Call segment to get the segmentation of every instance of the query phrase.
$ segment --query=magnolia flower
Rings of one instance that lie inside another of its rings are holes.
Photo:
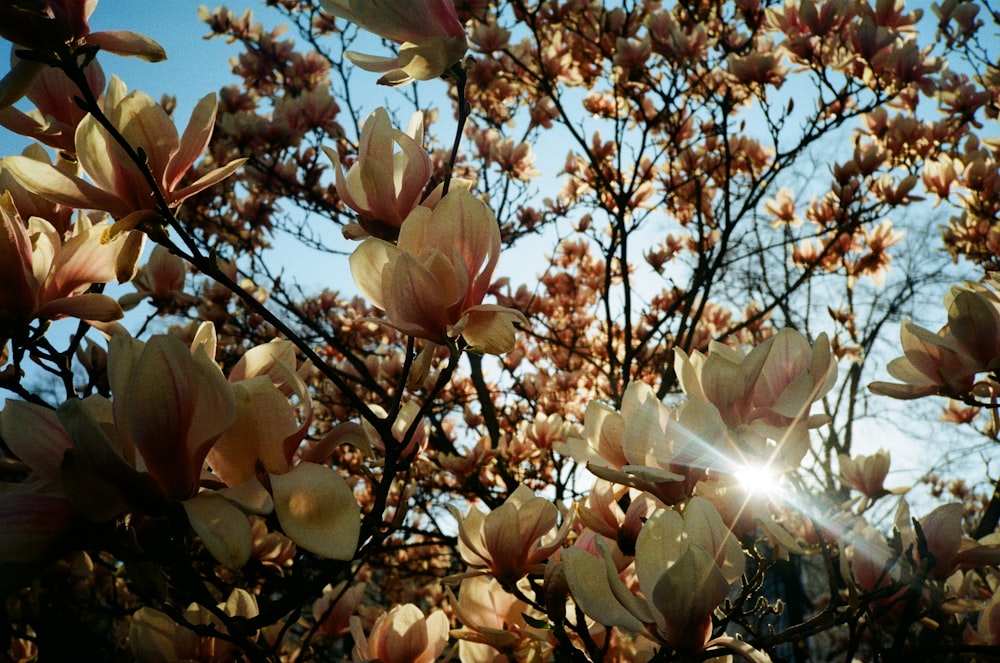
[[[380,84],[396,86],[415,80],[430,80],[440,76],[463,57],[467,49],[465,30],[459,19],[452,0],[320,0],[321,7],[329,13],[354,23],[363,29],[400,45],[397,57],[380,57],[348,51],[344,54],[357,66],[368,71],[386,74],[379,79]]]
[[[135,448],[141,456],[144,468],[158,483],[168,499],[187,500],[197,493],[203,463],[213,444],[235,422],[236,403],[226,380],[218,366],[200,344],[191,349],[170,335],[155,335],[146,344],[127,336],[113,336],[109,345],[108,376],[113,396],[114,422],[123,443]]]
[[[364,123],[359,143],[357,159],[345,176],[337,152],[326,147],[322,148],[335,166],[337,191],[342,201],[359,215],[357,227],[344,228],[352,238],[370,235],[395,242],[402,222],[420,202],[424,190],[432,174],[432,162],[423,147],[423,115],[419,112],[412,116],[406,132],[395,130],[385,109],[380,107],[375,110]],[[394,143],[401,148],[401,152],[394,152]]]
[[[832,388],[837,378],[837,369],[827,336],[821,333],[812,347],[800,332],[786,327],[744,355],[743,351],[712,341],[708,357],[696,351],[690,357],[680,349],[676,351],[675,366],[682,388],[689,398],[713,404],[741,449],[769,464],[777,472],[797,467],[808,450],[808,430],[827,422],[823,415],[810,416],[811,406]]]
[[[96,46],[103,50],[125,56],[136,56],[151,62],[164,60],[166,55],[162,47],[149,37],[129,31],[90,32],[88,19],[97,5],[97,0],[32,0],[28,2],[0,2],[0,36],[20,47],[43,55],[60,54],[67,47],[74,51],[84,45]],[[32,59],[17,59],[10,72],[0,81],[0,109],[13,105],[31,86],[35,78],[45,69],[45,65]]]
[[[979,541],[965,535],[962,526],[963,506],[957,502],[941,505],[922,518],[919,522],[929,560],[920,560],[919,556],[923,548],[919,543],[911,519],[908,505],[903,500],[896,515],[895,526],[900,532],[904,550],[911,550],[917,561],[931,561],[929,576],[945,580],[957,570],[987,566],[1000,565],[1000,538],[995,534],[988,535]]]
[[[360,620],[356,617],[351,617],[351,633],[355,643],[352,657],[355,662],[379,661],[383,663],[432,663],[444,650],[448,643],[449,625],[447,616],[442,611],[435,611],[427,616],[415,605],[408,603],[394,607],[377,619],[369,635],[365,636]]]
[[[554,444],[555,450],[587,465],[590,471],[603,479],[645,491],[668,504],[678,503],[690,496],[709,468],[729,463],[725,427],[713,405],[693,399],[674,409],[663,404],[649,385],[633,380],[623,394],[621,414],[595,401],[587,405],[584,421],[584,438],[571,437],[564,443]]]
[[[463,663],[483,663],[507,660],[527,661],[548,659],[546,650],[550,637],[547,631],[530,626],[526,617],[536,620],[545,618],[527,604],[504,589],[497,579],[484,576],[472,576],[462,580],[457,599],[449,590],[452,608],[463,627],[452,631],[452,635],[459,639],[459,660]],[[521,589],[530,593],[531,589],[526,586]]]
[[[845,454],[839,454],[839,464],[841,477],[845,485],[856,490],[870,500],[877,499],[892,492],[905,492],[905,489],[885,490],[884,483],[890,464],[890,453],[881,448],[876,454],[868,456],[859,455],[853,458]]]
[[[740,545],[711,504],[696,496],[688,502],[682,514],[673,509],[662,509],[653,514],[643,527],[636,543],[635,572],[641,594],[634,593],[622,580],[606,543],[600,539],[596,540],[599,557],[578,548],[570,548],[562,551],[566,576],[573,598],[586,614],[605,626],[616,626],[632,633],[645,632],[661,642],[684,652],[695,653],[717,645],[732,649],[750,660],[765,661],[769,659],[742,642],[725,636],[712,639],[712,614],[744,572],[744,556]]]
[[[164,246],[156,244],[146,264],[140,268],[131,283],[137,292],[124,295],[118,300],[123,309],[129,310],[148,298],[160,312],[186,308],[198,302],[197,298],[184,292],[184,288],[187,271],[186,264],[182,258],[173,254]]]
[[[526,325],[527,321],[521,312],[503,306],[482,304],[499,257],[500,233],[496,218],[487,206],[465,189],[454,188],[438,202],[434,209],[418,206],[403,220],[397,245],[375,238],[366,239],[350,257],[351,272],[360,291],[371,304],[385,311],[387,322],[404,333],[442,344],[461,335],[473,349],[492,354],[505,353],[514,347],[514,321]]]
[[[451,512],[459,522],[459,548],[463,561],[472,568],[489,569],[490,574],[499,579],[515,581],[530,573],[540,573],[544,562],[562,545],[570,530],[573,518],[565,518],[561,527],[555,533],[559,512],[551,501],[538,497],[527,487],[519,485],[503,504],[487,514],[472,506],[464,518],[453,507]]]
[[[300,547],[320,556],[336,559],[349,559],[354,555],[360,533],[360,509],[349,486],[337,472],[325,466],[307,462],[293,463],[293,458],[312,421],[312,402],[304,382],[296,370],[295,348],[290,341],[276,340],[248,350],[231,371],[228,379],[236,410],[233,422],[218,438],[205,456],[213,472],[229,488],[219,492],[250,512],[265,515],[273,511],[284,533]],[[211,325],[202,325],[195,343],[210,343],[213,356],[215,336]],[[231,557],[234,567],[242,566],[250,552],[250,544],[244,543]],[[199,506],[197,499],[213,497],[204,493],[184,504],[189,514]],[[244,541],[249,530],[244,518],[238,525]],[[217,549],[224,549],[228,541],[219,540]],[[213,533],[198,531],[205,538]],[[297,405],[288,400],[294,395]]]
[[[903,323],[900,330],[901,343],[904,355],[891,361],[887,368],[890,375],[903,383],[873,382],[868,387],[874,393],[901,399],[911,399],[934,394],[948,395],[960,398],[971,391],[978,373],[994,370],[1000,366],[1000,298],[993,289],[997,284],[996,279],[990,279],[987,286],[971,283],[953,287],[945,298],[949,321],[936,334],[909,321]]]
[[[153,218],[150,211],[155,209],[157,200],[142,170],[91,114],[81,120],[75,134],[75,151],[81,167],[93,183],[25,157],[8,157],[8,167],[26,188],[52,201],[77,208],[105,210],[118,219],[109,236],[131,229]],[[126,87],[119,78],[113,76],[105,96],[105,111],[110,121],[133,148],[142,150],[149,169],[168,206],[177,206],[187,198],[223,180],[245,163],[246,159],[237,159],[204,175],[195,182],[181,187],[181,180],[207,146],[215,123],[217,101],[214,94],[205,95],[196,105],[185,133],[181,137],[166,111],[145,93],[138,91],[126,94]]]
[[[0,265],[4,265],[5,275],[0,281],[0,346],[9,338],[24,338],[33,319],[50,320],[67,316],[103,322],[119,319],[123,314],[119,305],[107,295],[88,292],[92,284],[109,282],[115,278],[115,263],[123,242],[101,243],[104,226],[92,226],[88,217],[81,216],[74,227],[72,235],[65,239],[48,221],[36,216],[24,223],[7,191],[0,195]]]

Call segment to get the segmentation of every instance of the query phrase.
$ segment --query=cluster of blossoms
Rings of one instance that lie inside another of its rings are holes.
[[[513,4],[509,12],[532,36],[518,43],[481,0],[328,0],[275,2],[318,34],[349,35],[334,16],[385,40],[388,57],[343,50],[343,57],[393,87],[445,77],[455,88],[458,126],[452,151],[429,148],[432,112],[416,112],[403,132],[382,107],[360,122],[356,146],[346,140],[327,76],[335,57],[296,57],[287,41],[223,10],[201,12],[215,30],[242,40],[252,52],[233,65],[252,85],[201,97],[180,133],[168,106],[102,72],[98,50],[161,61],[164,49],[142,34],[90,31],[91,0],[28,0],[0,4],[0,36],[14,43],[13,68],[0,82],[0,125],[41,142],[0,162],[0,386],[14,393],[0,412],[0,581],[12,660],[58,659],[44,606],[66,587],[87,628],[101,621],[117,657],[146,662],[342,659],[396,663],[530,661],[771,660],[806,633],[844,634],[842,651],[898,658],[910,646],[991,653],[1000,645],[1000,534],[985,516],[974,538],[963,525],[981,505],[943,504],[917,519],[899,498],[889,538],[867,519],[904,488],[886,488],[890,454],[838,455],[839,475],[816,446],[838,378],[837,358],[854,355],[830,335],[798,332],[786,295],[736,311],[706,297],[736,236],[730,192],[744,191],[743,209],[784,237],[784,267],[843,275],[852,297],[860,276],[882,286],[900,233],[880,213],[918,201],[917,184],[946,200],[953,184],[968,189],[966,221],[952,220],[950,244],[993,242],[996,149],[967,140],[962,157],[939,154],[917,176],[914,164],[964,137],[969,127],[914,119],[917,98],[934,93],[956,117],[996,103],[920,50],[911,34],[920,16],[898,2],[788,1],[778,8],[740,1],[731,14],[643,3],[641,13],[592,2]],[[1000,279],[954,287],[945,300],[949,321],[937,334],[904,322],[901,357],[887,368],[900,383],[875,382],[870,391],[898,398],[945,395],[997,411]],[[325,291],[300,306],[274,278],[268,290],[255,284],[236,247],[261,248],[235,217],[271,218],[280,199],[296,197],[340,220],[357,298]],[[791,155],[777,144],[794,106],[773,117],[771,99],[794,72],[790,65],[846,82],[806,125],[805,146],[842,125],[844,113],[864,115],[852,158],[831,168],[832,186],[799,213],[794,194],[775,180]],[[576,101],[616,138],[570,130],[580,148],[566,157],[563,188],[536,208],[519,201],[539,174],[530,138],[566,117],[558,86],[586,89]],[[535,291],[496,277],[503,247],[556,219],[570,220],[579,238],[562,239]],[[647,245],[644,263],[670,286],[651,297],[635,321],[613,301],[611,285],[623,284],[629,308],[637,272],[628,255],[628,234],[661,212],[677,221],[677,232]],[[783,599],[773,579],[795,565],[825,574],[826,592],[807,621],[781,625]],[[976,12],[950,1],[936,8],[947,40],[960,44],[976,30]],[[730,131],[735,109],[759,104],[775,143]],[[668,99],[658,69],[668,61],[699,106],[694,112]],[[59,378],[64,396],[42,396],[25,385],[29,361]],[[698,265],[688,290],[674,284],[682,257],[694,255]],[[77,326],[61,352],[50,329],[67,317]],[[635,125],[655,141],[635,150],[618,135]],[[147,303],[155,310],[134,336],[125,315]],[[147,323],[168,314],[189,323],[147,336]],[[509,136],[520,103],[530,126],[522,139]],[[853,314],[829,311],[859,345]],[[825,473],[827,501],[803,477]],[[104,289],[116,281],[136,290],[115,300]],[[481,169],[457,156],[469,138]],[[768,316],[786,308],[790,326],[776,330]],[[273,101],[269,118],[255,114],[263,97]],[[491,374],[482,355],[505,355]],[[753,472],[767,473],[766,488],[747,481]],[[23,96],[37,108],[25,113],[12,105]]]

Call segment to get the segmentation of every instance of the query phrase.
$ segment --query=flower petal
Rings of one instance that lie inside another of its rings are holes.
[[[271,476],[275,513],[286,535],[302,548],[321,556],[333,559],[349,560],[354,556],[360,534],[360,508],[351,490],[342,477],[330,468],[310,463],[302,463],[286,474]]]
[[[204,492],[182,503],[190,523],[208,550],[217,561],[228,568],[238,570],[246,564],[252,552],[253,540],[251,529],[248,519],[240,510],[221,495],[209,492]]]

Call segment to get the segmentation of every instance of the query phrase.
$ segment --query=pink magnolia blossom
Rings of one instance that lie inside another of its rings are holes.
[[[400,45],[397,57],[372,56],[349,51],[345,54],[355,65],[366,70],[385,74],[378,80],[380,84],[396,86],[415,80],[429,80],[439,77],[462,58],[468,48],[465,30],[459,19],[452,0],[320,0],[320,5],[326,12],[354,23],[361,28]]]
[[[442,344],[461,335],[473,349],[492,354],[505,353],[514,347],[514,321],[527,325],[524,315],[514,309],[482,303],[490,284],[500,253],[500,233],[496,218],[487,206],[465,189],[454,188],[438,202],[434,209],[418,206],[403,220],[397,245],[374,237],[367,239],[355,250],[350,259],[351,272],[360,291],[371,304],[385,311],[387,322],[404,333]]]
[[[395,606],[377,619],[369,635],[365,636],[359,618],[351,618],[351,631],[355,644],[352,657],[355,662],[378,661],[382,663],[432,663],[444,650],[448,643],[449,625],[447,616],[442,611],[434,611],[427,617],[417,606],[408,603]]]
[[[335,165],[337,192],[343,202],[358,214],[358,227],[350,226],[343,231],[351,237],[373,236],[395,242],[402,222],[419,203],[432,174],[431,159],[423,147],[423,114],[418,112],[413,115],[405,133],[394,129],[387,112],[381,107],[374,111],[364,123],[359,142],[357,159],[344,176],[342,165],[336,152],[324,146],[324,151]],[[394,144],[399,146],[400,152],[394,152]]]
[[[197,303],[197,298],[184,292],[185,281],[187,274],[187,266],[183,259],[173,254],[162,245],[156,245],[153,250],[146,264],[140,267],[132,283],[137,292],[126,294],[117,301],[126,310],[133,308],[148,298],[158,310],[174,310],[187,307]]]
[[[148,212],[157,206],[157,200],[142,171],[91,114],[78,124],[73,145],[81,167],[93,183],[25,157],[8,157],[8,167],[26,188],[52,201],[77,208],[105,210],[118,220],[111,235],[131,229],[152,218]],[[211,186],[235,172],[247,159],[238,159],[211,171],[192,183],[182,186],[182,179],[207,146],[215,123],[217,100],[214,94],[206,95],[196,105],[186,131],[180,136],[166,111],[141,90],[128,93],[120,80],[113,76],[105,97],[105,111],[110,121],[133,148],[142,150],[146,157],[149,169],[168,206],[174,207],[190,196]]]
[[[459,522],[459,548],[463,561],[472,568],[487,569],[496,578],[515,581],[529,573],[539,573],[546,559],[561,547],[570,530],[573,518],[565,518],[561,527],[556,531],[559,511],[551,501],[537,496],[526,486],[519,485],[503,504],[487,514],[472,506],[464,518],[453,509],[453,513]]]
[[[874,393],[902,399],[911,399],[936,394],[961,397],[973,389],[977,374],[1000,368],[1000,299],[995,290],[1000,283],[995,277],[990,277],[985,285],[970,283],[952,288],[944,300],[948,313],[948,323],[935,333],[907,321],[899,329],[904,356],[890,361],[887,372],[903,384],[877,381],[870,384],[869,389]]]
[[[449,592],[452,606],[463,627],[452,631],[452,635],[459,639],[459,660],[463,663],[492,663],[509,660],[527,661],[547,659],[550,636],[547,631],[529,626],[526,616],[538,619],[545,618],[526,603],[504,589],[497,579],[484,576],[472,576],[462,580],[457,599]]]
[[[881,449],[874,454],[869,456],[858,455],[853,458],[845,454],[840,454],[839,459],[840,474],[845,485],[861,493],[869,500],[873,500],[888,494],[903,492],[907,489],[896,489],[889,491],[884,486],[884,482],[889,470],[890,462],[890,453]]]
[[[115,278],[115,263],[123,242],[101,243],[104,226],[92,226],[88,217],[80,217],[70,237],[64,239],[49,222],[39,217],[32,217],[24,224],[8,191],[0,195],[0,264],[4,265],[5,275],[0,281],[0,339],[23,336],[32,320],[51,320],[67,316],[104,322],[120,319],[123,314],[118,304],[105,294],[87,293],[92,284],[109,282]]]

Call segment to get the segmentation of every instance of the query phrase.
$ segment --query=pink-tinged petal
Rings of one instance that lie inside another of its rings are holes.
[[[253,538],[251,528],[246,516],[235,506],[221,495],[209,492],[204,492],[182,503],[192,528],[201,539],[206,548],[219,563],[230,569],[237,570],[243,567],[249,559],[253,548]]]
[[[115,194],[93,185],[79,178],[65,174],[54,167],[27,157],[15,155],[6,157],[6,166],[26,189],[51,201],[74,208],[104,210],[116,217],[123,217],[131,211],[129,204]]]
[[[40,294],[40,301],[80,294],[95,283],[105,283],[115,279],[115,266],[118,253],[122,247],[122,242],[101,242],[102,228],[98,227],[87,230],[72,237],[65,242],[55,256],[47,278]]]
[[[433,273],[408,254],[403,253],[385,267],[382,274],[382,296],[387,318],[398,328],[406,333],[440,343],[446,343],[448,336],[448,331],[454,321],[451,313],[456,303],[454,277],[449,284],[446,272],[451,270],[451,265],[438,253],[438,260],[431,263],[431,268],[437,271],[442,280],[438,280]]]
[[[586,614],[602,625],[620,628],[629,632],[636,633],[644,631],[644,624],[618,601],[611,587],[612,583],[622,583],[617,575],[609,578],[603,560],[577,548],[568,548],[561,553],[568,584],[574,600]]]
[[[36,306],[36,292],[39,286],[34,274],[34,261],[31,240],[9,192],[5,191],[0,195],[0,264],[5,266],[5,275],[0,284],[0,309],[11,315],[26,319],[30,317]]]
[[[114,393],[116,402],[125,401],[128,405],[122,407],[125,420],[119,422],[142,455],[148,470],[162,486],[169,497],[184,500],[195,494],[204,460],[212,444],[232,423],[236,414],[236,406],[229,386],[218,367],[199,350],[194,357],[187,347],[174,337],[161,335],[153,337],[146,345],[135,364],[129,377],[127,394]]]
[[[69,317],[98,322],[109,322],[121,319],[123,315],[123,309],[119,303],[107,295],[95,293],[85,293],[85,294],[57,299],[48,302],[41,306],[35,313],[35,317],[42,319],[55,319],[63,317]]]
[[[466,189],[453,189],[436,205],[433,216],[435,225],[431,234],[424,239],[427,245],[436,247],[449,254],[453,248],[460,253],[473,284],[464,303],[466,308],[480,304],[488,289],[499,257],[500,247],[500,231],[496,218],[487,205]],[[400,235],[400,247],[403,248],[405,223]]]
[[[137,90],[126,95],[124,99],[110,110],[109,119],[133,148],[143,150],[150,170],[162,187],[170,160],[179,147],[179,138],[176,127],[167,112],[144,92]],[[124,198],[141,202],[151,196],[149,184],[135,165],[127,160],[122,171],[129,177],[122,182],[132,191],[115,190]],[[153,204],[137,204],[135,208],[150,207]],[[89,167],[83,166],[90,173]]]
[[[360,178],[360,183],[364,191],[368,216],[387,224],[398,227],[403,221],[396,204],[396,199],[391,162],[383,163],[370,157],[366,157],[359,161],[357,168]]]
[[[228,486],[236,486],[255,476],[260,471],[278,474],[287,472],[289,463],[283,451],[283,440],[297,429],[295,416],[290,404],[284,395],[274,387],[265,375],[231,385],[237,408],[236,420],[218,439],[208,453],[207,460],[215,474]]]
[[[99,46],[103,50],[122,56],[133,56],[149,62],[159,62],[165,60],[167,56],[162,46],[151,38],[136,32],[120,30],[110,31],[92,32],[87,37],[87,43]]]
[[[115,141],[92,115],[88,115],[78,124],[74,140],[79,164],[98,190],[102,190],[105,196],[113,196],[119,201],[115,209],[99,206],[93,201],[88,205],[74,205],[78,207],[104,209],[112,213],[115,218],[120,218],[135,210],[153,208],[155,200],[150,187],[138,167],[131,160],[123,148]],[[132,96],[128,94],[123,101],[108,112],[109,120],[118,128],[133,147],[148,148],[137,141],[134,130],[126,133],[127,127],[123,127],[121,118],[124,102]],[[151,168],[156,157],[155,153],[149,155]],[[117,79],[113,78],[111,88]],[[87,190],[87,195],[93,195]]]
[[[171,205],[175,205],[181,203],[189,197],[206,189],[226,179],[242,167],[248,160],[248,158],[240,158],[229,162],[225,165],[215,169],[204,175],[191,184],[181,189],[169,193],[168,198]]]
[[[350,488],[341,476],[328,467],[304,462],[284,475],[270,475],[276,515],[286,535],[299,546],[315,554],[331,559],[350,560],[354,556],[360,534],[360,508]]]
[[[489,566],[495,576],[503,577],[509,575],[520,565],[524,558],[524,554],[519,529],[518,509],[514,504],[505,503],[490,512],[485,519],[483,529],[483,536],[485,544],[490,556],[490,562]]]
[[[681,556],[659,579],[649,596],[651,602],[664,617],[664,621],[660,626],[661,633],[671,645],[684,651],[701,651],[711,636],[713,611],[729,593],[729,584],[708,553],[699,547],[694,546],[687,549]]]
[[[370,238],[362,242],[354,251],[348,260],[352,276],[361,294],[372,306],[384,310],[385,306],[382,296],[382,276],[383,268],[389,263],[397,259],[401,252],[397,247],[383,240]]]
[[[0,565],[9,563],[24,564],[40,561],[54,553],[59,545],[79,522],[79,517],[67,500],[62,497],[40,494],[11,493],[0,499],[0,529],[4,534],[0,538]]]
[[[179,149],[171,158],[164,174],[163,181],[165,187],[168,191],[176,188],[184,174],[190,169],[205,150],[208,144],[215,125],[218,103],[215,93],[210,93],[199,100],[194,109],[188,124],[180,140]]]
[[[339,196],[345,205],[355,210],[362,207],[361,202],[356,200],[352,194],[351,189],[344,174],[343,164],[341,163],[338,152],[323,145],[322,149],[334,166],[335,180],[335,187]]]
[[[396,205],[398,210],[411,210],[419,204],[426,185],[433,173],[432,163],[422,143],[422,138],[415,138],[397,131],[394,136],[402,151],[394,157],[394,166],[395,186],[397,193]],[[413,114],[420,121],[419,130],[415,130],[415,134],[422,136],[422,114]],[[411,131],[414,124],[411,120]]]
[[[72,441],[59,419],[55,411],[45,407],[20,401],[8,400],[0,416],[0,436],[14,455],[29,467],[36,475],[54,486],[58,485],[61,464],[65,453],[72,445]]]

